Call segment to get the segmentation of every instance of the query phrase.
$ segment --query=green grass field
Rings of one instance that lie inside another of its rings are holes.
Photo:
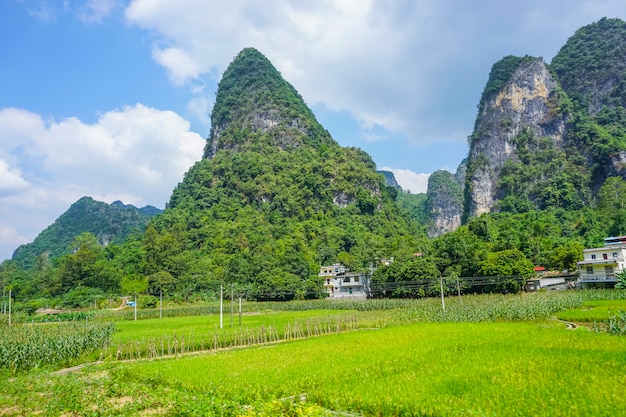
[[[29,385],[41,394],[36,405],[31,397],[12,390],[0,396],[5,415],[24,415],[43,407],[48,415],[75,412],[67,415],[163,415],[243,415],[246,411],[244,404],[259,408],[271,400],[306,394],[309,403],[331,410],[358,413],[367,416],[433,416],[440,415],[485,416],[612,416],[626,407],[626,398],[623,393],[626,371],[626,338],[591,332],[583,329],[568,330],[556,322],[537,323],[425,323],[353,332],[278,344],[175,359],[110,364],[94,367],[83,373],[53,377],[45,384],[36,381],[36,375],[23,376],[17,385]],[[17,405],[20,413],[12,414],[6,410]]]
[[[589,323],[606,320],[611,316],[620,311],[626,311],[626,300],[594,300],[590,301],[585,301],[582,307],[561,312],[557,314],[557,317],[562,320],[576,322]]]
[[[626,340],[584,331],[569,331],[558,325],[517,323],[441,324],[428,323],[369,331],[362,331],[317,339],[182,360],[133,364],[127,368],[128,372],[145,380],[163,379],[188,391],[200,394],[217,388],[226,398],[239,398],[245,404],[306,393],[310,400],[326,408],[374,415],[544,415],[611,415],[626,406],[623,390],[626,367]]]
[[[570,331],[563,323],[549,319],[561,309],[582,306],[585,298],[593,301],[592,307],[610,310],[623,305],[623,301],[596,301],[605,294],[607,298],[624,299],[623,293],[573,293],[511,296],[475,296],[456,301],[448,299],[446,314],[442,313],[435,300],[421,300],[397,309],[353,311],[319,310],[268,312],[243,316],[242,327],[290,326],[294,323],[349,316],[357,325],[340,333],[233,349],[223,349],[207,353],[149,360],[109,361],[67,374],[55,375],[44,369],[0,377],[0,416],[44,415],[49,416],[238,416],[246,417],[359,415],[364,416],[617,416],[626,408],[626,338],[580,328]],[[208,331],[215,332],[219,319],[214,316],[191,317],[118,322],[112,344],[130,344],[137,340]],[[225,332],[231,331],[229,317],[224,317]]]

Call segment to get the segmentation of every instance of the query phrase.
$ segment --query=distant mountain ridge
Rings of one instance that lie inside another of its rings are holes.
[[[142,232],[150,219],[163,211],[153,206],[138,208],[132,205],[126,205],[119,201],[109,204],[95,200],[90,197],[84,196],[74,203],[51,225],[45,229],[30,243],[19,246],[14,252],[12,260],[22,267],[27,268],[33,265],[37,256],[46,253],[50,259],[66,254],[69,246],[74,239],[82,233],[88,232],[97,237],[101,245],[105,246],[112,242],[122,243],[133,231]]]

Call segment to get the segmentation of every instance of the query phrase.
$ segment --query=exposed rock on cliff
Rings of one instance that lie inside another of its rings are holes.
[[[506,160],[518,160],[516,138],[523,131],[530,132],[533,136],[550,138],[557,147],[561,147],[567,119],[557,110],[558,94],[558,87],[544,61],[540,58],[527,57],[521,58],[509,56],[494,65],[480,103],[478,116],[474,131],[471,137],[465,184],[465,210],[467,215],[474,216],[492,211],[498,196],[498,178]]]
[[[461,221],[463,202],[461,186],[457,181],[455,176],[447,171],[442,170],[432,173],[429,178],[426,205],[431,223],[428,229],[428,236],[435,237],[445,233],[453,231],[461,225]]]
[[[383,170],[379,170],[378,173],[383,175],[385,177],[385,181],[386,185],[392,187],[400,189],[401,188],[397,181],[393,172]]]

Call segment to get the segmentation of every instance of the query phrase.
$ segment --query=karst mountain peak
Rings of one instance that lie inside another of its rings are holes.
[[[317,147],[323,144],[337,145],[330,135],[317,121],[314,115],[295,88],[282,77],[280,73],[264,55],[256,49],[249,47],[239,52],[224,73],[217,90],[216,99],[211,116],[212,129],[205,148],[204,157],[212,159],[219,150],[237,151],[252,146],[259,141],[272,145],[281,150],[290,150],[305,145]]]

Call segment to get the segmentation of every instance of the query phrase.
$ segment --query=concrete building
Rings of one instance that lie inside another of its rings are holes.
[[[621,236],[617,237],[604,238],[605,244],[602,248],[592,248],[583,250],[583,260],[577,263],[579,272],[579,282],[583,288],[606,287],[613,287],[617,281],[615,274],[622,272],[624,268],[626,256],[626,236]]]
[[[351,272],[344,266],[340,264],[335,264],[330,266],[321,266],[319,276],[324,278],[324,287],[328,294],[329,298],[338,299],[367,299],[369,292],[369,285],[370,273]]]

